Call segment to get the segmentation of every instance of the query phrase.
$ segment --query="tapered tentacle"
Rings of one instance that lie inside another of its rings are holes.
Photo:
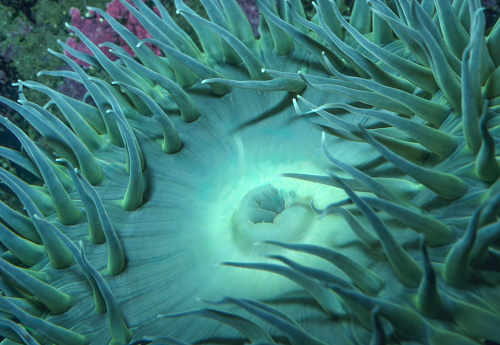
[[[226,324],[236,329],[246,336],[251,341],[255,343],[265,342],[274,343],[274,342],[270,335],[266,333],[263,329],[250,321],[237,315],[224,312],[212,309],[202,309],[176,314],[162,314],[158,315],[158,318],[174,318],[190,316],[199,316],[212,319]]]
[[[311,245],[294,245],[271,241],[267,241],[267,243],[275,245],[292,250],[311,254],[317,256],[330,262],[345,272],[362,291],[371,294],[376,294],[383,288],[383,282],[378,276],[341,253],[317,246]]]
[[[218,304],[235,304],[278,328],[284,332],[292,344],[297,345],[301,344],[324,345],[324,343],[313,336],[307,333],[296,323],[284,314],[276,310],[261,303],[253,301],[240,299],[226,298],[226,299],[211,303]]]
[[[64,188],[47,159],[36,146],[27,136],[27,135],[5,118],[0,118],[0,123],[17,135],[18,139],[22,142],[28,153],[37,166],[40,172],[43,177],[53,201],[57,212],[62,222],[66,224],[74,224],[78,222],[81,216],[81,211],[76,206]]]
[[[369,220],[378,236],[392,267],[395,271],[402,283],[408,286],[413,287],[418,286],[422,277],[422,269],[395,239],[391,233],[372,209],[347,186],[343,181],[339,180],[342,187],[349,196],[356,204]]]
[[[5,328],[12,330],[17,336],[19,338],[15,340],[23,341],[25,344],[30,345],[37,345],[39,344],[31,335],[27,330],[20,325],[16,323],[11,320],[5,319],[0,319],[0,325],[3,326],[3,332],[5,332]],[[12,336],[7,335],[6,338],[8,339],[12,339]]]
[[[125,257],[122,246],[106,211],[101,199],[96,191],[84,177],[79,174],[77,174],[84,186],[90,194],[97,211],[106,240],[108,248],[108,258],[107,263],[108,271],[113,275],[119,275],[125,268]]]
[[[57,229],[51,222],[43,221],[36,213],[33,218],[34,223],[37,228],[39,234],[44,244],[44,247],[50,260],[52,265],[56,268],[64,268],[68,267],[72,264],[73,260],[70,253],[63,244],[54,233]]]
[[[134,61],[133,59],[115,51],[111,51],[116,55],[120,57],[124,60],[135,66],[148,77],[156,82],[168,91],[178,106],[181,113],[181,118],[187,122],[192,122],[198,119],[200,115],[200,113],[193,101],[184,90],[171,80],[154,71],[150,70]],[[127,82],[124,83],[136,87],[140,85],[134,85],[135,83],[130,84]],[[137,97],[135,93],[131,93]]]
[[[104,178],[104,176],[98,162],[93,155],[83,143],[76,137],[72,131],[67,128],[64,124],[53,115],[39,106],[31,102],[25,102],[21,101],[20,103],[36,109],[40,114],[44,115],[46,120],[47,120],[66,138],[65,142],[70,146],[78,161],[78,165],[81,170],[83,175],[88,179],[91,184],[96,185],[102,182]]]
[[[43,92],[50,96],[61,110],[80,140],[91,150],[99,150],[103,144],[102,140],[91,124],[87,122],[71,104],[71,100],[55,91],[37,82],[25,81],[20,81],[21,85],[25,86],[38,91]]]
[[[17,235],[10,230],[2,224],[0,224],[0,239],[3,245],[7,247],[11,252],[15,256],[20,260],[27,265],[32,266],[39,262],[46,256],[46,252],[42,246],[25,239]]]
[[[63,344],[67,344],[84,345],[88,344],[87,339],[83,336],[65,328],[52,324],[42,319],[32,316],[16,306],[6,298],[0,295],[0,305],[6,310],[20,320],[26,326],[36,330],[45,337],[56,343]]]
[[[89,263],[85,256],[82,241],[79,242],[80,261],[88,275],[91,276],[99,290],[100,294],[102,294],[102,300],[104,300],[108,317],[109,326],[112,340],[118,344],[127,344],[131,339],[131,333],[123,317],[123,315],[117,302],[111,290],[102,277]]]
[[[177,130],[172,122],[168,116],[150,97],[140,90],[134,87],[124,83],[120,82],[114,82],[114,84],[119,85],[134,93],[138,95],[151,110],[161,127],[164,137],[164,142],[162,147],[165,153],[175,153],[179,151],[182,146],[182,142],[180,138]]]
[[[219,72],[207,66],[195,59],[190,56],[179,51],[167,45],[160,41],[153,39],[145,39],[138,43],[138,45],[142,45],[143,42],[149,42],[153,43],[162,49],[162,50],[167,56],[170,55],[174,56],[178,61],[182,63],[188,68],[192,70],[198,77],[202,79],[217,78],[224,78],[224,76]],[[229,92],[230,88],[223,85],[216,85],[211,87],[212,91],[217,95],[222,96]]]
[[[26,290],[34,296],[55,314],[60,314],[68,311],[71,307],[71,300],[70,296],[47,284],[39,280],[28,273],[23,269],[15,266],[0,258],[0,273],[4,278],[9,280],[19,287]]]
[[[391,323],[397,333],[406,338],[418,341],[423,341],[426,337],[426,325],[419,315],[409,309],[402,307],[395,303],[366,296],[357,292],[344,289],[332,285],[331,288],[343,297],[354,299],[369,311],[376,307],[379,307],[379,313]]]
[[[338,316],[342,316],[346,314],[339,299],[335,295],[330,293],[325,287],[300,273],[290,268],[272,264],[262,263],[240,263],[226,262],[222,265],[258,270],[262,270],[279,274],[291,280],[302,287],[310,293],[329,315]]]
[[[468,228],[463,237],[453,245],[446,258],[443,274],[444,279],[453,286],[464,287],[469,285],[471,281],[471,275],[469,263],[470,261],[470,254],[475,240],[482,207],[475,211],[473,216],[470,221]]]
[[[435,192],[443,198],[452,199],[457,199],[464,195],[467,189],[467,186],[464,181],[450,174],[437,172],[418,166],[399,157],[377,142],[370,133],[361,127],[360,127],[367,140],[383,154],[385,158],[386,158],[401,169]]]
[[[423,256],[424,276],[419,287],[419,289],[416,301],[417,307],[424,315],[433,318],[443,318],[448,315],[439,292],[437,284],[437,277],[430,260],[424,239],[422,237],[420,243]]]
[[[214,32],[220,37],[233,47],[241,58],[248,71],[250,75],[253,80],[265,80],[270,78],[266,73],[261,73],[261,69],[264,67],[261,63],[249,49],[231,33],[223,28],[211,22],[204,19],[198,15],[191,12],[180,11],[180,13],[204,25]]]
[[[89,236],[91,241],[96,244],[101,244],[105,242],[105,237],[95,204],[93,202],[91,197],[89,193],[83,185],[77,175],[78,170],[73,167],[67,160],[63,159],[57,159],[57,161],[64,163],[68,169],[73,182],[79,194],[83,204],[87,218],[88,225],[89,231]]]

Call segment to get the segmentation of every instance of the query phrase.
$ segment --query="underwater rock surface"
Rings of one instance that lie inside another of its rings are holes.
[[[500,342],[500,292],[499,251],[500,167],[497,160],[500,122],[500,44],[500,24],[485,32],[484,16],[478,1],[357,1],[349,21],[342,17],[333,1],[318,0],[317,13],[309,22],[299,1],[257,1],[261,14],[258,40],[235,0],[202,1],[211,20],[203,19],[181,1],[175,1],[179,14],[185,16],[199,36],[201,49],[178,27],[157,0],[160,17],[139,0],[134,0],[135,7],[122,2],[154,38],[141,41],[103,11],[96,9],[134,50],[135,58],[118,46],[108,44],[118,60],[112,61],[76,28],[68,26],[94,55],[82,53],[60,44],[77,58],[109,73],[107,80],[92,78],[68,56],[52,51],[74,70],[41,73],[83,82],[96,106],[67,97],[35,81],[20,81],[18,86],[46,93],[54,104],[45,108],[20,95],[19,103],[0,99],[32,123],[53,151],[36,144],[4,117],[0,122],[21,141],[22,153],[1,147],[0,154],[38,177],[42,186],[29,185],[2,168],[0,176],[5,188],[23,202],[26,212],[18,212],[1,203],[0,332],[6,344],[183,344],[481,344],[485,341]],[[55,105],[64,114],[66,125],[49,111]],[[157,56],[144,42],[152,42],[165,56]]]

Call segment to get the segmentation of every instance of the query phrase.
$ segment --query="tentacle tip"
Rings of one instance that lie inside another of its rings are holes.
[[[268,240],[264,241],[259,242],[263,245],[267,244],[270,245],[275,245],[276,243],[276,242]]]

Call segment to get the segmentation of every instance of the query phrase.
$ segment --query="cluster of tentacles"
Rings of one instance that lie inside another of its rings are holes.
[[[60,43],[70,54],[108,73],[106,80],[91,77],[68,56],[50,50],[69,65],[72,71],[39,72],[46,75],[73,79],[86,85],[88,101],[72,99],[35,81],[19,81],[19,103],[0,98],[30,122],[52,149],[31,140],[25,133],[2,116],[0,122],[21,141],[23,152],[0,147],[0,154],[38,178],[39,184],[29,184],[1,168],[2,191],[16,195],[26,208],[20,212],[0,202],[0,312],[1,344],[229,344],[433,344],[481,344],[487,341],[500,342],[500,221],[500,167],[497,159],[500,136],[500,43],[500,24],[485,32],[484,16],[477,0],[386,0],[356,1],[350,18],[344,18],[333,0],[317,0],[315,17],[308,21],[299,0],[258,0],[261,16],[258,39],[235,0],[201,0],[210,19],[205,19],[177,0],[177,13],[185,17],[200,38],[197,44],[181,30],[158,0],[154,0],[161,17],[139,0],[121,1],[154,37],[141,41],[101,9],[91,9],[101,14],[135,51],[135,58],[113,43],[106,44],[119,59],[113,62],[75,27],[67,26],[94,54],[78,52]],[[33,104],[23,94],[24,87],[44,93],[52,100],[45,106]],[[160,47],[165,56],[156,56],[144,42]],[[64,116],[64,122],[54,115],[56,107]]]

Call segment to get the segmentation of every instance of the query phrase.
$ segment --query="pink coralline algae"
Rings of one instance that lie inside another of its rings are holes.
[[[238,3],[244,12],[248,19],[252,28],[255,37],[259,37],[260,35],[258,30],[259,22],[259,12],[258,7],[254,0],[237,0]]]
[[[82,17],[80,9],[73,7],[69,10],[72,17],[72,25],[81,30],[94,44],[98,45],[105,42],[111,42],[116,44],[126,50],[131,56],[135,56],[135,54],[125,41],[114,31],[109,23],[100,15],[93,11],[89,11],[89,17]],[[150,34],[147,31],[140,23],[125,7],[119,0],[114,0],[106,5],[106,12],[128,29],[140,39],[151,38]],[[66,44],[79,51],[90,55],[90,51],[85,44],[72,37],[67,40]],[[101,47],[101,49],[111,60],[117,60],[116,56],[109,52],[109,47]],[[89,64],[75,57],[75,61],[83,67],[89,67]],[[161,50],[153,45],[152,49],[156,54],[161,55]],[[155,12],[158,11],[154,7]]]

